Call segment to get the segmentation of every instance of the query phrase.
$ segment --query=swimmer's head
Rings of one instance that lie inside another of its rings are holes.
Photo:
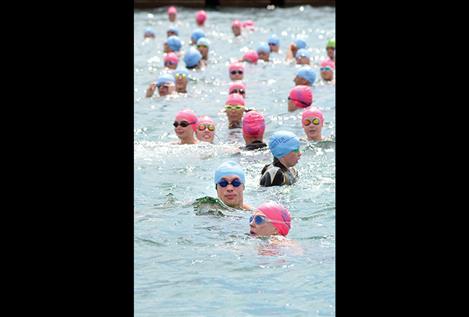
[[[198,140],[199,139],[200,141],[212,143],[214,139],[216,126],[214,120],[208,116],[199,116],[198,119],[196,134]]]
[[[244,135],[248,137],[262,140],[264,134],[265,128],[265,121],[264,116],[260,113],[253,110],[246,113],[243,118],[242,125],[243,136]]]
[[[201,38],[205,37],[205,34],[203,30],[199,29],[195,29],[192,33],[191,35],[191,39],[193,44],[197,43],[197,41]]]
[[[237,105],[245,107],[245,102],[244,97],[240,94],[234,93],[229,95],[228,95],[225,105],[228,105],[235,106]]]
[[[214,181],[215,185],[216,185],[221,181],[223,177],[229,177],[234,176],[238,177],[241,183],[245,185],[245,175],[244,171],[241,166],[237,163],[233,161],[228,161],[223,163],[215,170]]]
[[[294,87],[290,90],[290,92],[288,98],[289,102],[293,103],[295,107],[300,108],[305,108],[310,107],[313,101],[313,93],[311,87],[303,85],[299,85]]]
[[[166,39],[165,43],[167,43],[167,44],[171,50],[175,52],[179,52],[181,48],[182,44],[180,40],[177,36],[171,36]]]
[[[270,49],[269,45],[265,42],[261,42],[257,49],[258,57],[258,58],[263,60],[265,61],[269,61]]]
[[[242,60],[246,62],[256,64],[259,58],[257,51],[251,50],[247,52],[243,55],[243,56]]]
[[[296,76],[294,80],[296,85],[305,85],[312,86],[314,83],[316,79],[316,74],[312,68],[308,66],[306,66],[301,68],[297,71]]]
[[[203,37],[201,38],[199,38],[197,42],[197,47],[202,46],[206,46],[208,48],[210,46],[210,42],[207,38]]]
[[[237,36],[241,35],[241,33],[242,23],[238,20],[234,20],[231,25],[232,31],[235,36]]]
[[[169,68],[172,69],[176,69],[178,64],[178,57],[175,53],[171,52],[169,53],[164,55],[164,66]]]
[[[177,27],[175,26],[170,26],[167,31],[167,37],[175,35],[173,36],[179,36],[179,31]]]
[[[276,131],[269,139],[269,148],[273,156],[279,159],[289,154],[290,152],[299,150],[300,144],[298,137],[293,133],[289,131]]]
[[[280,41],[279,37],[275,34],[272,34],[268,39],[268,44],[271,52],[278,52],[279,50]]]
[[[324,116],[321,110],[315,107],[310,107],[312,108],[305,109],[302,114],[302,126],[305,126],[305,119],[312,118],[317,118],[319,121],[320,122],[314,125],[320,125],[322,126],[324,122]],[[307,125],[308,124],[310,122],[306,122]]]
[[[283,236],[287,236],[291,227],[291,217],[290,213],[288,209],[282,205],[274,202],[266,202],[257,207],[258,211],[253,214],[250,218],[250,233],[259,236],[266,236],[271,235],[276,233]],[[277,230],[272,230],[274,228]]]
[[[244,99],[246,96],[245,84],[240,81],[234,81],[236,82],[232,82],[229,87],[229,94],[232,94],[237,93],[243,96]]]
[[[200,52],[196,49],[192,47],[190,47],[186,52],[184,56],[184,61],[186,65],[186,68],[191,69],[196,68],[199,64],[199,63],[202,58],[202,56]]]
[[[296,53],[295,57],[296,59],[297,64],[310,64],[311,53],[305,49],[299,49]]]
[[[327,45],[326,43],[326,48],[331,48],[335,49],[335,39],[332,39],[328,40]]]
[[[176,82],[176,91],[182,93],[186,93],[187,91],[187,85],[188,81],[189,73],[187,70],[183,69],[178,69],[173,72]]]
[[[196,21],[197,25],[202,26],[203,26],[207,18],[207,13],[203,10],[201,10],[196,13]]]
[[[324,118],[323,114],[319,108],[311,107],[303,111],[302,118],[302,126],[305,133],[309,141],[318,141],[322,140],[322,130],[324,122]]]
[[[327,43],[326,48],[327,54],[330,59],[335,60],[335,39],[330,39]]]
[[[174,92],[175,88],[175,81],[174,77],[170,74],[163,74],[157,79],[156,84],[160,96],[165,96],[170,94]]]
[[[183,109],[176,114],[176,121],[187,121],[191,126],[194,132],[197,128],[198,120],[197,116],[192,109]]]
[[[244,65],[241,63],[233,63],[229,65],[229,75],[231,80],[241,80],[243,79],[244,71]]]
[[[333,79],[334,75],[335,63],[330,59],[328,59],[320,63],[320,74],[323,79],[327,81],[331,81]]]
[[[302,39],[296,39],[294,42],[295,45],[297,49],[303,49],[307,47],[307,43]]]
[[[197,48],[202,55],[203,60],[204,59],[208,59],[208,55],[210,43],[208,39],[204,37],[201,37],[197,42]]]
[[[176,9],[174,6],[172,6],[168,8],[167,12],[169,21],[174,22],[176,19],[177,10]]]
[[[155,33],[153,29],[149,27],[147,27],[146,29],[145,27],[144,34],[144,38],[155,38]]]

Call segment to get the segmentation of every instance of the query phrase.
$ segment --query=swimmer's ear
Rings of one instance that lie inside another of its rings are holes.
[[[216,183],[215,188],[217,191],[217,185]]]

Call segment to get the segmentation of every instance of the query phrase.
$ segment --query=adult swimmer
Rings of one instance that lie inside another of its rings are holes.
[[[244,202],[243,194],[245,189],[245,175],[244,171],[240,165],[233,161],[228,161],[221,164],[215,171],[214,180],[218,198],[224,202],[227,206],[238,209],[245,210],[249,210],[252,208]]]

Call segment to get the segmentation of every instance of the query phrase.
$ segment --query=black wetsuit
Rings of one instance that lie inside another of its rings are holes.
[[[282,164],[278,159],[274,157],[274,162],[270,164],[264,166],[261,173],[262,175],[260,181],[260,185],[267,187],[271,186],[292,185],[297,180],[298,176],[297,171],[293,167],[289,169]]]
[[[250,144],[247,145],[243,147],[240,148],[243,150],[254,150],[263,148],[267,147],[267,143],[266,145],[264,142],[256,140],[257,141],[254,141]]]

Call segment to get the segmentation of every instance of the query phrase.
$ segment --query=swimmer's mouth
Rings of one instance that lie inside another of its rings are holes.
[[[250,233],[250,234],[255,235],[256,233],[255,232],[251,230]]]

